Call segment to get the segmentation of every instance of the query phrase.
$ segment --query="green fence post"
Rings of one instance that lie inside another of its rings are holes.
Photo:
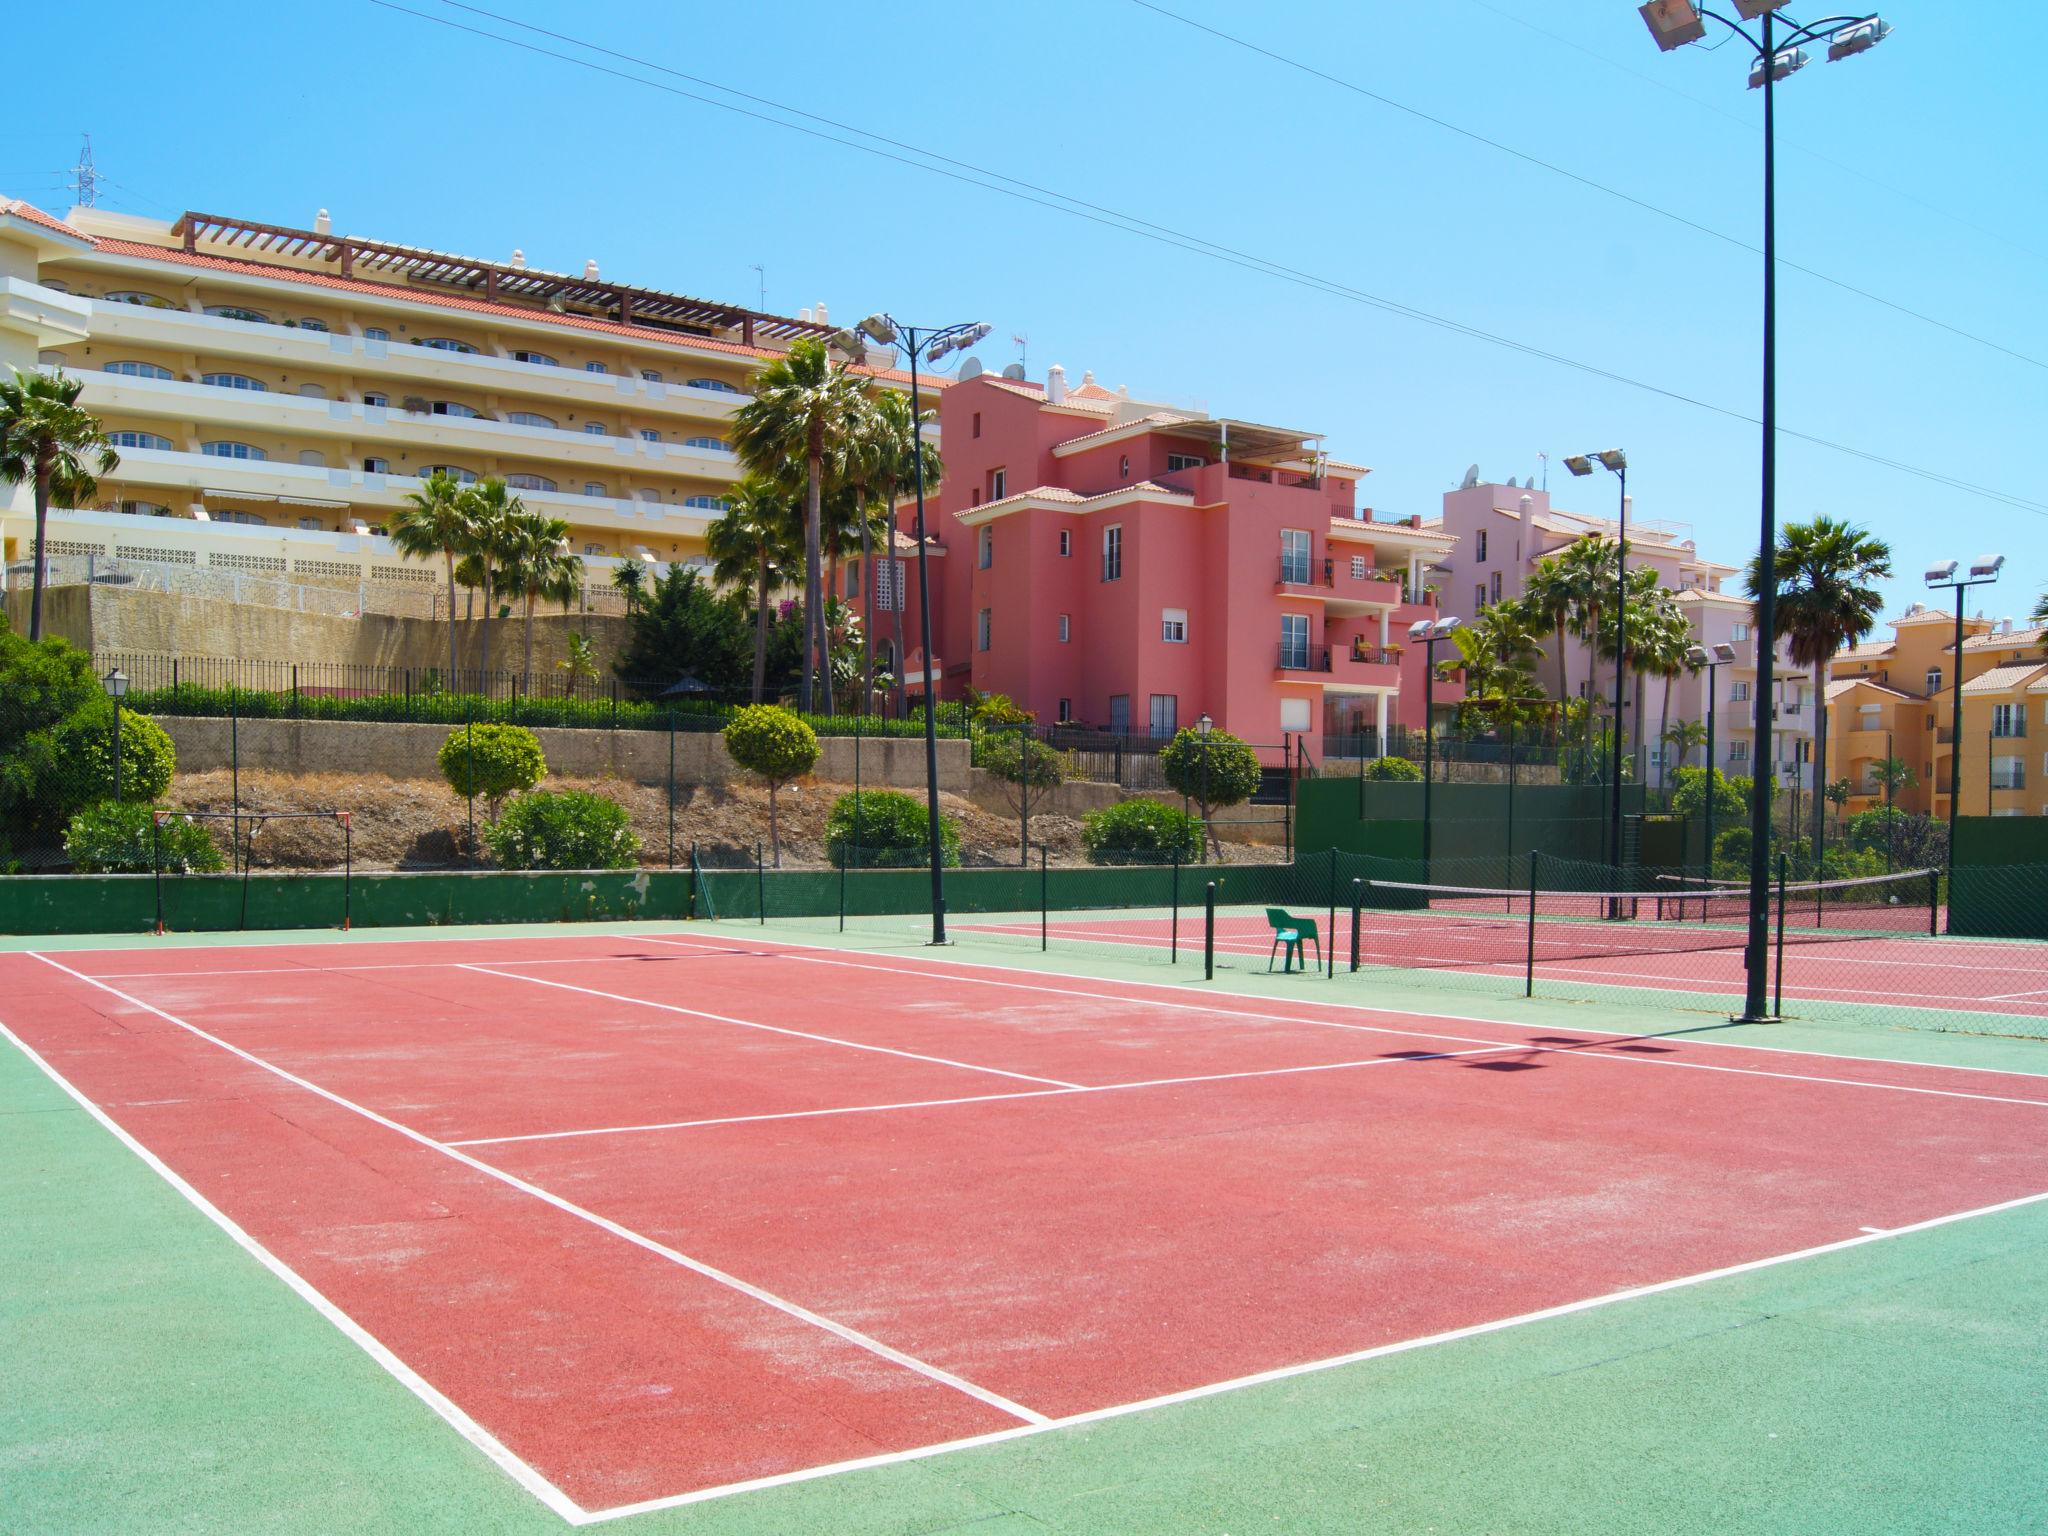
[[[468,834],[467,839],[468,857],[472,863],[476,859],[476,848],[473,737],[472,727],[473,707],[471,699],[465,695],[464,710],[465,753],[469,755],[471,767],[469,778],[472,787],[467,797]]]
[[[675,710],[672,706],[668,713],[668,757],[667,780],[668,842],[667,862],[671,871],[675,866],[675,825],[676,795],[675,772],[676,726]]]
[[[1170,942],[1170,964],[1177,964],[1178,941],[1180,863],[1179,848],[1177,844],[1172,850],[1170,873],[1172,884],[1170,895],[1171,919]]]
[[[231,797],[231,869],[239,860],[239,756],[238,733],[238,693],[231,687],[230,694]]]
[[[155,932],[161,936],[165,931],[162,880],[162,860],[160,846],[160,829],[161,813],[153,810],[151,820],[151,842],[154,879],[156,916]]]
[[[690,881],[686,920],[694,921],[698,916],[699,896],[698,884],[702,877],[702,869],[699,858],[697,841],[693,839],[690,846]]]
[[[1215,910],[1217,883],[1210,880],[1205,888],[1204,946],[1204,964],[1205,980],[1214,980],[1214,966]]]
[[[838,932],[845,932],[847,895],[847,862],[842,854],[839,864],[838,897]]]
[[[1937,936],[1940,931],[1940,886],[1941,878],[1939,870],[1930,870],[1928,874],[1929,896],[1929,936]],[[1952,887],[1950,895],[1952,909],[1954,896]],[[1951,931],[1953,931],[1953,923],[1951,919]]]
[[[1325,968],[1327,977],[1333,980],[1336,936],[1336,918],[1338,903],[1338,852],[1333,846],[1329,851],[1328,905],[1329,911],[1328,925],[1324,932]]]
[[[764,844],[757,839],[757,913],[759,923],[764,926],[766,918],[765,901],[765,861]]]
[[[1360,946],[1361,942],[1363,882],[1355,877],[1351,883],[1352,893],[1351,898],[1350,971],[1356,973],[1360,968]]]
[[[1782,851],[1780,855],[1777,900],[1774,1013],[1781,1019],[1784,1014],[1783,994],[1785,935],[1787,896],[1786,890],[1790,856]]]
[[[1041,952],[1049,951],[1049,875],[1048,850],[1042,845],[1041,850],[1041,878],[1040,885],[1041,907]]]
[[[1540,851],[1530,850],[1529,903],[1525,967],[1525,997],[1533,997],[1533,982],[1536,951],[1537,918]]]
[[[343,811],[339,815],[344,831],[344,895],[342,929],[345,933],[351,929],[352,911],[352,813]]]

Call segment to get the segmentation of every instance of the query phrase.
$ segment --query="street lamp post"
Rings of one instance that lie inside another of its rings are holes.
[[[113,702],[112,755],[113,798],[118,802],[122,799],[122,772],[121,727],[122,702],[129,690],[130,680],[116,665],[102,680],[104,689]]]
[[[1617,449],[1592,455],[1568,456],[1563,461],[1576,478],[1592,475],[1594,460],[1618,476],[1620,487],[1615,608],[1615,687],[1610,802],[1609,868],[1618,870],[1622,856],[1622,799],[1623,725],[1626,663],[1627,531],[1628,500],[1627,485],[1628,462],[1624,451]]]
[[[1433,682],[1435,671],[1434,651],[1437,643],[1448,638],[1463,625],[1456,617],[1444,617],[1433,621],[1425,620],[1411,624],[1409,631],[1410,642],[1423,644],[1425,657],[1424,693],[1425,715],[1423,726],[1424,747],[1422,856],[1425,882],[1429,877],[1432,856],[1433,828],[1431,809],[1433,782]]]
[[[915,526],[920,614],[920,640],[924,657],[924,683],[928,829],[932,912],[932,945],[946,944],[941,827],[938,785],[936,738],[937,683],[935,679],[927,551],[924,467],[918,374],[920,356],[928,362],[976,343],[991,331],[986,323],[964,323],[934,328],[901,326],[885,313],[875,313],[862,320],[856,330],[841,330],[830,338],[833,345],[858,357],[864,352],[863,336],[883,345],[903,345],[910,371],[916,511]]]
[[[1991,553],[1972,562],[1967,575],[1960,575],[1961,563],[1953,560],[1928,568],[1925,579],[1929,589],[1953,589],[1955,596],[1954,660],[1951,680],[1952,714],[1951,768],[1949,785],[1948,846],[1945,869],[1952,873],[1954,860],[1961,776],[1963,662],[1965,593],[1968,588],[1996,583],[2005,560],[2003,555]]]
[[[1210,737],[1214,724],[1212,718],[1205,712],[1197,719],[1196,730],[1201,743],[1201,799],[1205,832],[1202,853],[1202,861],[1207,863],[1209,851],[1208,843],[1214,832],[1209,823],[1209,753]]]
[[[1707,672],[1707,717],[1705,789],[1705,871],[1710,884],[1713,869],[1716,774],[1716,706],[1718,694],[1718,668],[1735,661],[1737,654],[1732,644],[1718,643],[1711,648],[1694,645],[1687,652],[1688,663]]]
[[[1763,245],[1760,569],[1764,574],[1756,604],[1758,646],[1755,709],[1756,760],[1760,772],[1771,760],[1770,702],[1774,680],[1776,582],[1769,578],[1775,548],[1776,420],[1775,85],[1811,61],[1800,44],[1828,36],[1830,63],[1866,52],[1888,36],[1892,28],[1875,15],[1829,17],[1805,26],[1785,17],[1786,35],[1778,36],[1776,13],[1788,0],[1733,0],[1742,21],[1761,21],[1761,40],[1736,22],[1686,0],[1650,0],[1639,9],[1659,47],[1667,52],[1703,40],[1709,18],[1750,44],[1755,54],[1748,85],[1763,92]],[[1770,804],[1766,787],[1753,796],[1744,1022],[1769,1018]]]

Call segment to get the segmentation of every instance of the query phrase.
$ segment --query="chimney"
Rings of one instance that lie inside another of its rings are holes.
[[[317,211],[314,227],[315,232],[323,235],[331,233],[331,221],[329,212],[326,208],[322,208]]]
[[[600,275],[598,262],[594,258],[586,261],[583,276],[586,281],[597,281]]]
[[[511,255],[509,264],[512,268],[523,270],[527,264],[523,249],[515,248]]]
[[[799,320],[806,323],[811,323],[813,317],[813,313],[810,307],[805,307],[799,310]]]
[[[1065,401],[1067,394],[1067,387],[1065,371],[1061,365],[1055,363],[1050,368],[1047,375],[1046,396],[1047,404],[1058,405]]]
[[[1408,520],[1408,525],[1412,528],[1420,528],[1422,520],[1420,514],[1411,514]]]
[[[1633,496],[1624,496],[1622,500],[1622,510],[1624,518],[1628,517],[1633,511]]]
[[[828,323],[827,314],[827,305],[821,300],[815,308],[815,315],[817,324],[824,325]]]
[[[1083,388],[1093,386],[1096,382],[1092,370],[1084,370],[1082,385]]]

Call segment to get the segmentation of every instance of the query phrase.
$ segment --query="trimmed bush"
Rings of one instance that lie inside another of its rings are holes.
[[[497,820],[501,803],[512,793],[532,790],[547,774],[543,752],[534,733],[521,725],[476,724],[450,733],[438,751],[437,761],[445,780],[458,795],[485,798],[492,821]]]
[[[919,867],[928,863],[930,855],[928,807],[923,799],[896,790],[870,790],[845,793],[835,801],[827,818],[826,845],[828,859],[834,867],[873,868]],[[940,816],[941,856],[945,866],[960,864],[960,833],[954,818]]]
[[[631,829],[625,807],[605,797],[581,791],[541,792],[520,795],[482,834],[495,862],[505,869],[584,870],[632,868],[642,841]]]
[[[1411,760],[1398,756],[1385,756],[1368,761],[1364,768],[1363,777],[1369,780],[1407,782],[1419,782],[1422,777],[1419,767]]]
[[[1160,801],[1134,798],[1090,813],[1084,818],[1083,839],[1090,862],[1098,864],[1162,864],[1194,861],[1200,857],[1202,846],[1202,823],[1197,817]]]
[[[220,850],[202,824],[178,817],[168,817],[152,831],[153,808],[148,803],[106,800],[82,809],[71,817],[65,836],[65,850],[79,873],[150,873],[153,853],[164,872],[220,872],[226,865]]]
[[[973,750],[973,763],[999,780],[1011,808],[1020,813],[1066,781],[1068,761],[1067,756],[1019,729],[986,733],[976,740]]]
[[[750,705],[735,711],[722,734],[727,751],[737,765],[765,780],[769,791],[770,830],[774,864],[780,868],[778,796],[781,786],[812,771],[820,752],[816,731],[795,713],[776,705]]]

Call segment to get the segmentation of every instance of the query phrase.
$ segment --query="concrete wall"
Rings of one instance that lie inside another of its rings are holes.
[[[231,726],[237,729],[240,768],[292,774],[339,773],[380,774],[398,778],[439,779],[435,755],[452,728],[437,724],[272,720],[241,720],[238,725],[224,718],[158,716],[156,721],[173,737],[180,772],[202,772],[229,767]],[[650,784],[666,782],[670,738],[664,731],[537,729],[551,774],[573,777],[615,777]],[[918,738],[864,738],[858,743],[861,783],[876,787],[921,788],[925,782],[923,741]],[[720,783],[745,776],[730,759],[717,732],[676,734],[675,768],[679,783]],[[823,738],[815,778],[848,784],[854,781],[856,742],[851,738]],[[940,788],[949,792],[966,792],[970,775],[968,742],[943,740],[938,743]]]
[[[442,621],[375,614],[349,618],[178,594],[126,590],[104,586],[51,588],[45,593],[45,632],[92,651],[447,669],[448,626]],[[553,677],[572,631],[589,635],[597,649],[601,670],[606,672],[627,641],[626,620],[612,616],[551,614],[543,610],[535,614],[535,678]],[[517,670],[523,663],[523,624],[516,616],[492,625],[492,665],[495,670]],[[30,594],[25,587],[5,593],[5,613],[18,632],[26,633]],[[478,665],[480,623],[459,624],[463,667]]]

